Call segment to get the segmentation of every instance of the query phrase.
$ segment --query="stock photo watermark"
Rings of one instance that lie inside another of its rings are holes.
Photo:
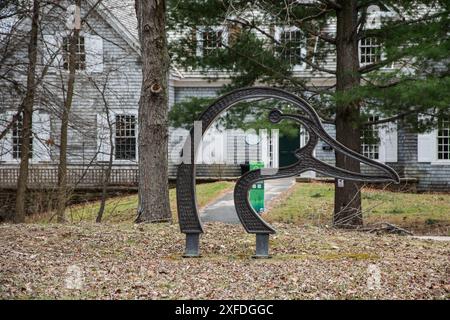
[[[81,267],[77,265],[72,265],[67,268],[64,281],[66,290],[67,289],[76,290],[82,290],[84,285],[84,273]]]

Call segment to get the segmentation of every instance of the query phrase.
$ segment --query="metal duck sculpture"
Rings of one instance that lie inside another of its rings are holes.
[[[295,154],[298,160],[294,164],[276,169],[258,169],[247,172],[237,180],[234,191],[234,200],[236,211],[240,221],[248,233],[256,234],[256,253],[254,257],[268,257],[269,235],[275,233],[274,229],[255,212],[249,202],[248,194],[253,184],[259,181],[296,176],[306,171],[313,171],[336,178],[350,181],[373,182],[390,182],[399,183],[399,175],[390,167],[368,158],[344,146],[329,135],[324,129],[317,113],[306,101],[291,93],[280,89],[267,87],[250,87],[236,90],[222,96],[203,112],[199,119],[201,123],[201,136],[203,136],[212,123],[224,112],[236,104],[245,100],[267,98],[273,98],[285,101],[298,108],[301,114],[284,114],[276,109],[269,112],[269,119],[273,124],[288,119],[293,120],[303,125],[309,134],[309,139],[305,146],[297,150]],[[182,163],[178,166],[176,187],[178,215],[181,232],[186,234],[186,244],[185,257],[199,257],[199,236],[203,231],[203,226],[199,218],[195,190],[195,182],[196,172],[195,157],[198,147],[194,142],[197,134],[197,141],[200,134],[193,129],[190,132],[190,139],[187,139],[184,150],[192,150]],[[334,149],[348,156],[380,171],[381,175],[376,175],[357,173],[332,166],[314,157],[313,152],[320,138]]]

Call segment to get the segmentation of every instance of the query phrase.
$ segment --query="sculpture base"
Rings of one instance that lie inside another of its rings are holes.
[[[256,250],[255,255],[252,256],[252,258],[257,259],[265,259],[270,258],[269,253],[269,234],[263,233],[259,234],[256,234]]]
[[[187,233],[186,236],[186,243],[185,252],[182,257],[189,258],[196,258],[201,256],[199,253],[199,238],[200,234],[198,233]]]

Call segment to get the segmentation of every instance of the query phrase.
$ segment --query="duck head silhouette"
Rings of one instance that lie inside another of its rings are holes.
[[[223,96],[216,101],[201,115],[199,120],[202,121],[202,135],[220,114],[239,102],[250,99],[261,98],[274,98],[283,100],[298,108],[301,114],[284,114],[278,110],[272,110],[269,114],[269,120],[273,123],[278,123],[287,119],[293,120],[303,125],[309,133],[309,139],[305,146],[295,151],[297,160],[294,164],[276,169],[258,169],[247,172],[237,180],[234,191],[234,204],[240,221],[247,232],[256,234],[256,257],[268,257],[268,235],[275,233],[275,229],[263,220],[261,216],[253,210],[248,197],[249,191],[254,183],[261,181],[296,176],[306,171],[314,171],[332,177],[351,181],[372,182],[399,182],[399,175],[390,167],[366,157],[344,146],[329,135],[325,130],[317,113],[306,101],[289,92],[280,89],[264,87],[252,87],[233,91]],[[196,172],[194,156],[197,150],[192,149],[191,161],[181,163],[178,168],[177,175],[177,201],[180,229],[187,236],[185,256],[199,256],[199,234],[204,231],[198,215],[195,192],[195,178]],[[314,157],[314,150],[320,138],[336,151],[340,152],[348,157],[361,162],[379,171],[378,175],[353,172],[330,165]],[[185,143],[191,143],[191,148],[195,148],[193,143],[194,131],[190,131],[191,138]]]

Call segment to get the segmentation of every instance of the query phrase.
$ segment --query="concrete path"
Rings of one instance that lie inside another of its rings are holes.
[[[200,217],[203,222],[212,222],[214,221],[235,224],[240,223],[234,206],[233,195],[233,189],[212,203],[208,205],[200,211]],[[295,184],[295,178],[283,178],[285,179],[271,180],[265,180],[265,208],[270,207],[270,203]]]
[[[425,240],[443,241],[450,241],[450,236],[412,236],[413,238]]]

